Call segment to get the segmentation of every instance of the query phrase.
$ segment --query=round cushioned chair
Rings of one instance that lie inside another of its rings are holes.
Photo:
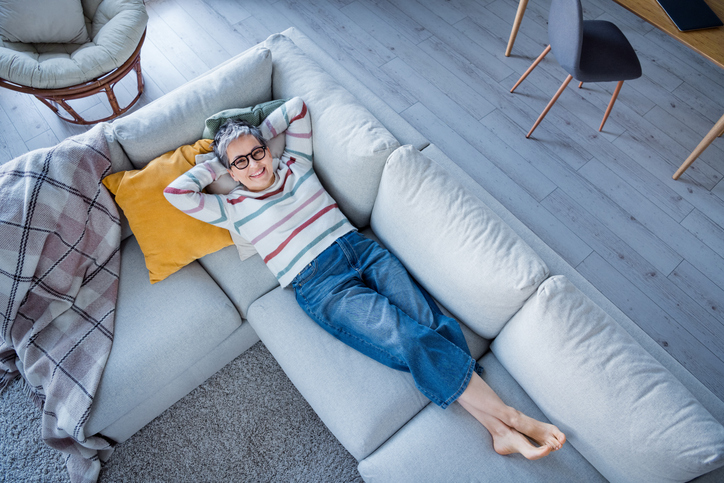
[[[116,118],[132,107],[143,93],[143,82],[140,63],[140,53],[144,38],[148,17],[143,0],[77,0],[82,11],[87,31],[77,37],[82,43],[45,43],[4,40],[0,38],[0,86],[17,91],[34,95],[65,121],[76,124],[91,124]],[[92,96],[105,91],[113,114],[102,119],[84,120],[66,101]],[[113,91],[114,85],[131,71],[135,70],[137,78],[137,96],[126,106],[121,108]],[[33,22],[35,15],[25,15],[21,12],[19,19]],[[58,109],[59,105],[71,118],[65,117]],[[54,25],[64,19],[52,19]]]

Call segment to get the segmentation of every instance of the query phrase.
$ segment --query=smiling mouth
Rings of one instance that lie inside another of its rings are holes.
[[[257,178],[261,176],[265,173],[266,169],[264,166],[262,169],[255,173],[250,175],[249,177],[252,178]]]

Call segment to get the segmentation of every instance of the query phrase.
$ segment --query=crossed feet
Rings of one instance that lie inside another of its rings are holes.
[[[519,421],[513,423],[516,427],[511,427],[501,421],[492,432],[494,450],[499,454],[504,455],[519,453],[526,458],[532,460],[540,459],[561,448],[566,440],[565,435],[555,426],[535,420],[520,413]],[[531,440],[538,445],[533,444]]]
[[[539,459],[561,448],[566,441],[566,436],[556,426],[536,420],[505,404],[480,376],[474,373],[466,389],[458,399],[459,403],[487,429],[493,438],[493,446],[496,452],[502,455],[518,453],[531,460]]]

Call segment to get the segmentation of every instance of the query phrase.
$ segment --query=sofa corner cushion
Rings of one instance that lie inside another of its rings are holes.
[[[199,264],[195,262],[185,267],[162,282],[151,285],[148,279],[143,255],[134,237],[121,242],[121,264],[113,346],[98,388],[86,428],[90,434],[100,431],[150,397],[211,352],[241,325],[242,321],[234,306]]]
[[[249,310],[248,320],[264,344],[308,403],[344,447],[359,461],[378,447],[430,402],[416,387],[410,374],[386,367],[334,338],[307,316],[297,303],[293,290],[279,287],[253,303]]]
[[[616,322],[563,276],[555,276],[541,284],[537,292],[504,328],[491,346],[495,355],[553,423],[566,433],[569,442],[610,481],[641,481],[680,482],[687,481],[724,465],[724,429],[674,376],[646,351]]]
[[[439,166],[412,146],[402,146],[390,156],[385,166],[371,220],[372,228],[388,248],[392,250],[420,283],[457,318],[481,336],[492,339],[548,275],[548,270],[544,262],[517,234],[480,200],[469,193]]]
[[[312,119],[315,171],[331,196],[336,200],[344,214],[359,228],[368,225],[380,177],[387,157],[399,146],[399,142],[359,101],[287,37],[279,34],[270,37],[262,44],[272,50],[273,64],[273,98],[284,98],[301,97],[307,105]]]
[[[278,281],[250,244],[254,253],[242,259],[240,253],[240,245],[233,247],[227,247],[203,257],[198,260],[201,265],[227,295],[243,318],[247,317],[249,307],[255,300],[279,286]]]
[[[133,164],[139,168],[158,156],[182,145],[194,143],[201,138],[207,118],[225,109],[247,107],[271,100],[272,62],[270,50],[257,45],[209,72],[187,83],[129,115],[118,119],[112,123],[117,139]]]

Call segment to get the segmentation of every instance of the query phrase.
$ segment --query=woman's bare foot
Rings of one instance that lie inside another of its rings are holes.
[[[556,426],[546,423],[541,422],[527,416],[519,411],[515,410],[515,414],[509,422],[512,428],[529,437],[542,447],[547,446],[553,451],[560,449],[566,440],[565,434],[559,430]]]
[[[478,374],[473,374],[467,388],[458,399],[459,403],[472,415],[487,428],[496,442],[496,436],[501,438],[495,450],[502,454],[508,454],[512,452],[519,452],[532,459],[537,459],[561,448],[567,438],[556,426],[538,421],[505,404],[488,384]],[[540,446],[533,445],[528,438]],[[524,454],[520,449],[526,450]]]
[[[498,454],[507,455],[515,453],[519,453],[526,458],[530,460],[536,460],[545,457],[553,450],[551,446],[547,445],[543,445],[538,447],[534,446],[523,434],[503,424],[500,429],[493,434],[493,445],[494,449]]]

